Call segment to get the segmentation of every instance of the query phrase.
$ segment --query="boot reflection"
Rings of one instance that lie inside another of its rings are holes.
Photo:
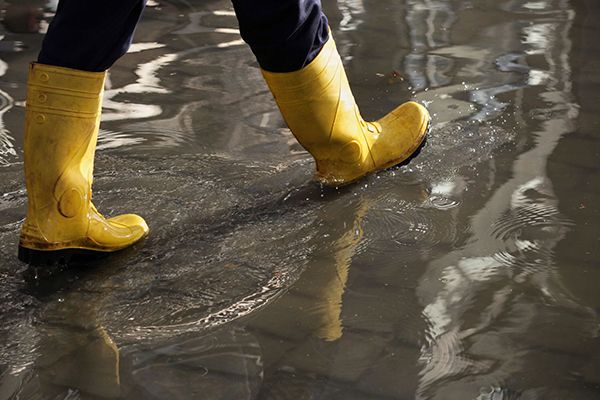
[[[286,348],[311,336],[330,342],[340,339],[343,334],[343,323],[341,318],[342,306],[342,298],[346,287],[351,263],[356,250],[364,235],[361,224],[369,208],[369,202],[360,197],[345,207],[333,209],[326,207],[320,217],[325,228],[311,240],[315,250],[306,269],[288,292],[272,303],[263,311],[256,312],[249,322],[249,328],[257,333],[260,338],[268,341],[269,353],[264,356],[268,358],[286,352]],[[270,342],[269,337],[279,337],[281,341]],[[326,238],[336,236],[340,238],[334,241]],[[271,363],[267,358],[265,364]]]
[[[117,398],[120,394],[119,367],[119,352],[115,344],[103,328],[97,327],[90,331],[78,332],[64,332],[64,329],[58,328],[53,332],[47,332],[49,341],[42,344],[43,352],[38,364],[37,369],[42,387],[46,385],[51,392],[53,387],[61,387],[105,398]],[[55,339],[61,337],[60,341]]]
[[[316,313],[317,319],[320,323],[315,332],[316,336],[327,341],[333,341],[338,339],[342,336],[343,330],[341,317],[342,305],[342,297],[347,283],[350,266],[357,247],[364,235],[362,224],[364,217],[368,210],[368,202],[361,199],[356,208],[354,215],[354,219],[348,228],[334,244],[334,263],[319,271],[315,267],[310,270],[319,273],[315,280],[321,280],[321,284],[305,287],[305,293],[312,294],[317,303]]]
[[[342,303],[347,284],[351,264],[365,239],[365,233],[363,228],[365,215],[381,200],[367,192],[351,201],[344,207],[324,207],[319,216],[324,228],[314,239],[314,245],[317,250],[313,255],[307,268],[288,293],[269,306],[267,312],[259,312],[257,317],[251,325],[258,325],[266,331],[289,330],[286,332],[277,332],[280,336],[300,339],[300,335],[313,335],[326,341],[335,341],[341,338],[343,334]],[[408,201],[422,203],[429,197],[428,188],[418,185],[413,185],[411,190],[404,190],[402,197]],[[275,320],[260,322],[269,316]],[[331,236],[339,238],[333,241]]]
[[[77,393],[85,398],[118,398],[121,392],[119,364],[119,351],[113,340],[103,326],[99,323],[100,317],[99,313],[104,295],[101,288],[96,292],[78,288],[78,290],[61,290],[41,300],[48,303],[42,313],[37,334],[39,338],[37,349],[39,355],[33,367],[33,373],[30,380],[25,385],[21,394],[22,398],[62,398],[67,394]]]

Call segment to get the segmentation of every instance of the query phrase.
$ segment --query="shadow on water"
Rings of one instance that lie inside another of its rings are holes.
[[[591,177],[597,169],[598,142],[591,102],[582,98],[598,80],[596,60],[576,55],[593,47],[594,20],[600,13],[596,5],[554,0],[535,2],[407,1],[323,1],[349,76],[365,117],[374,117],[411,97],[428,105],[435,119],[427,143],[412,161],[342,189],[324,189],[310,181],[314,165],[286,128],[251,56],[239,36],[229,1],[208,2],[152,1],[139,28],[132,50],[111,70],[107,85],[94,186],[95,204],[108,215],[136,210],[150,222],[151,234],[143,244],[113,257],[42,279],[16,260],[15,251],[27,201],[22,180],[22,122],[27,62],[35,56],[42,35],[45,18],[51,18],[53,4],[38,1],[19,14],[0,1],[4,17],[0,60],[0,399],[55,399],[122,398],[133,399],[565,399],[592,399],[600,397],[599,297],[588,282],[597,282],[597,261],[598,189]],[[43,21],[24,30],[7,16],[41,12]]]

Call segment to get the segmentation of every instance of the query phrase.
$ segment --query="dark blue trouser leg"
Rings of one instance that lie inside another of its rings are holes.
[[[136,25],[145,6],[146,0],[59,0],[57,12],[44,39],[38,62],[45,64],[93,72],[99,72],[107,69],[128,50]]]
[[[37,61],[46,64],[94,72],[107,70],[120,57],[126,52],[131,42],[134,30],[144,8],[146,0],[60,0],[56,15],[51,23]],[[287,72],[299,70],[314,59],[328,38],[328,22],[321,9],[320,0],[232,0],[238,19],[243,39],[249,44],[262,68],[272,72]]]
[[[299,70],[314,59],[328,38],[328,21],[322,11],[320,0],[232,0],[239,23],[242,38],[248,43],[255,55],[261,67],[265,70],[273,72],[289,72]]]

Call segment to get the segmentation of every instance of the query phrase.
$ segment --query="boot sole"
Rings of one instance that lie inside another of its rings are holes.
[[[82,264],[89,263],[103,259],[110,255],[119,252],[104,252],[81,249],[68,249],[44,251],[32,249],[21,246],[18,246],[18,259],[23,262],[30,265],[35,266],[62,267],[74,264]]]

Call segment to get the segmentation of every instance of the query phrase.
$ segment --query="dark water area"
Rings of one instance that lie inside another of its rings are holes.
[[[26,214],[22,143],[27,64],[36,57],[54,2],[0,0],[0,217],[0,399],[291,399],[600,400],[600,46],[600,3],[594,0],[483,1],[455,0],[323,0],[356,99],[365,117],[376,119],[401,102],[412,99],[428,105],[434,118],[431,133],[419,156],[406,165],[370,177],[343,190],[323,189],[311,181],[314,165],[285,126],[249,49],[241,41],[229,1],[150,1],[130,51],[109,73],[95,170],[94,201],[104,215],[136,211],[148,220],[152,233],[144,242],[117,256],[44,280],[16,259],[19,228]]]

